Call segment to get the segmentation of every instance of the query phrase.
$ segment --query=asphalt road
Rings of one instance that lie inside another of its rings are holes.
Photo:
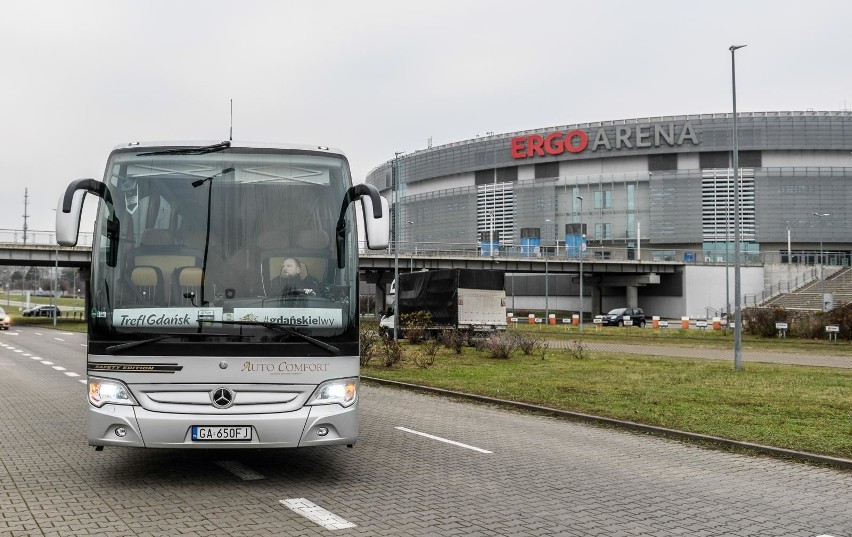
[[[487,536],[586,535],[817,536],[852,537],[852,474],[841,470],[710,450],[665,439],[524,414],[398,390],[368,386],[361,390],[361,437],[354,449],[335,447],[270,451],[193,451],[108,448],[97,453],[85,442],[85,335],[20,326],[0,335],[0,535],[95,535],[282,536],[321,535]]]

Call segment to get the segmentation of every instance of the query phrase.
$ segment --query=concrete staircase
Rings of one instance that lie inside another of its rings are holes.
[[[833,293],[833,304],[835,308],[852,302],[852,268],[847,267],[835,272],[822,283],[817,279],[791,292],[777,295],[761,303],[760,307],[779,307],[792,310],[810,310],[821,311],[821,292]]]

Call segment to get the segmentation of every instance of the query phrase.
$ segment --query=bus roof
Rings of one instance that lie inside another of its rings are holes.
[[[343,151],[337,148],[325,146],[285,143],[250,141],[232,141],[230,143],[230,147],[237,148],[274,149],[290,150],[313,151],[325,152],[345,157]],[[223,143],[222,140],[169,140],[165,141],[136,141],[123,143],[115,146],[112,151],[132,149],[183,147],[204,147]]]

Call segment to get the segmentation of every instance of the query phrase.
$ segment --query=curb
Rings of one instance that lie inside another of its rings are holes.
[[[402,382],[362,376],[361,379],[383,385],[398,387],[485,403],[496,404],[593,424],[613,426],[619,428],[673,438],[705,442],[720,446],[741,448],[775,456],[828,465],[852,471],[852,460],[768,446],[661,427],[557,409],[548,407],[437,388]]]

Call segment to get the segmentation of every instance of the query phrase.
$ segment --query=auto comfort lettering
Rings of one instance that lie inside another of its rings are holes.
[[[242,365],[241,372],[252,373],[267,373],[275,375],[287,374],[290,375],[298,375],[304,373],[324,373],[329,371],[329,362],[290,362],[286,361],[272,362],[245,361]]]

